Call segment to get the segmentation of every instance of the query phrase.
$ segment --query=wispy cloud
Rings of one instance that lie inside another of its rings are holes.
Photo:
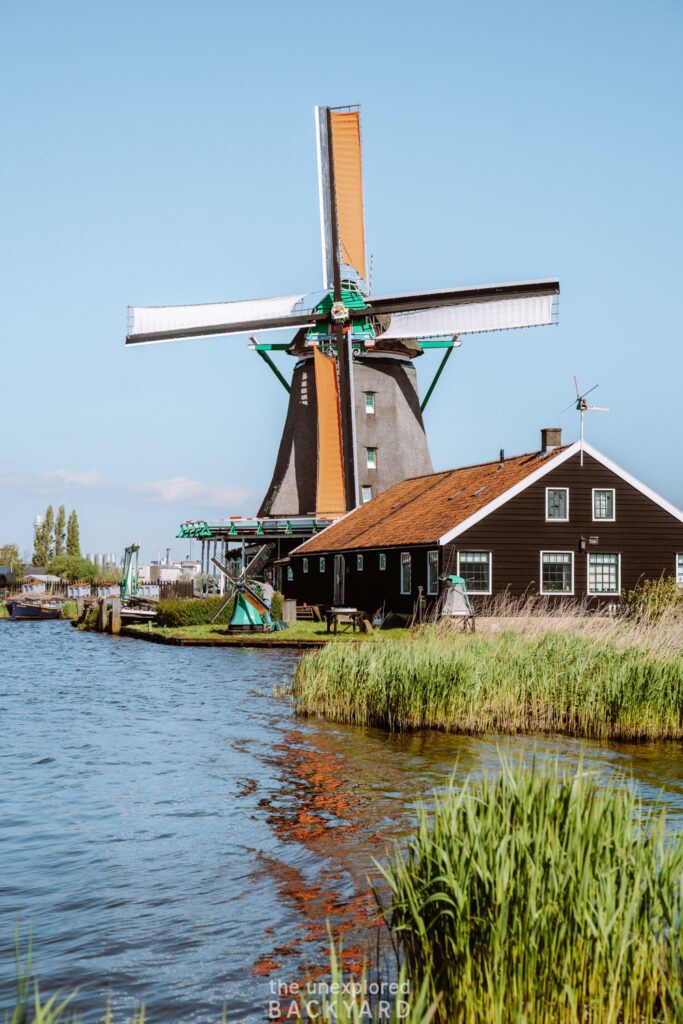
[[[181,503],[194,506],[229,509],[254,504],[255,493],[243,488],[227,486],[211,486],[183,477],[177,477],[171,479],[151,482],[138,485],[133,489],[147,502],[166,504]]]
[[[106,482],[104,477],[95,470],[79,471],[60,469],[38,473],[22,474],[7,468],[0,468],[0,488],[7,490],[23,491],[24,493],[46,495],[53,493],[59,493],[88,490],[102,487]]]
[[[41,478],[46,485],[51,484],[62,489],[72,490],[75,489],[89,489],[103,486],[105,482],[105,478],[95,470],[83,471],[71,471],[64,469],[59,469],[54,471],[44,473]]]

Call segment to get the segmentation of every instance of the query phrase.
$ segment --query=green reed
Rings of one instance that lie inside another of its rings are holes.
[[[292,688],[300,713],[322,713],[337,721],[385,727],[397,731],[429,727],[464,733],[544,731],[596,738],[683,738],[683,656],[679,653],[658,657],[635,648],[622,648],[569,633],[549,633],[531,638],[508,632],[491,637],[477,634],[471,637],[427,631],[404,640],[380,640],[351,645],[330,644],[320,652],[302,657]]]
[[[647,1024],[683,1020],[683,933],[681,929],[683,870],[683,839],[665,836],[665,813],[659,806],[646,812],[623,782],[600,789],[580,768],[574,775],[544,775],[535,767],[526,771],[503,764],[499,781],[449,789],[428,813],[421,808],[418,831],[405,853],[398,852],[382,873],[392,896],[383,911],[414,989],[427,982],[429,999],[441,996],[435,1019],[450,1024]]]
[[[344,971],[341,943],[337,948],[331,938],[330,945],[329,980],[323,986],[323,979],[317,977],[310,992],[307,982],[296,987],[297,994],[285,997],[269,1003],[263,1019],[293,1019],[340,1024],[377,1024],[381,1021],[391,1024],[432,1024],[438,1001],[430,1003],[427,993],[428,986],[425,981],[414,992],[406,978],[406,969],[401,967],[391,993],[374,995],[372,983],[366,987],[366,970],[359,975]],[[77,991],[61,997],[59,992],[44,1000],[40,993],[38,982],[32,978],[32,944],[30,938],[25,958],[21,954],[18,920],[15,930],[16,993],[11,1015],[4,1013],[4,1024],[79,1024],[79,1018],[70,1011],[70,1004]],[[145,1004],[126,1024],[145,1024]],[[111,1006],[107,1004],[103,1024],[112,1024]],[[220,1024],[226,1024],[227,1008],[224,1004]]]

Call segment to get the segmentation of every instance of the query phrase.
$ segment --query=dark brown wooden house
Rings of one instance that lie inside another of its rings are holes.
[[[593,598],[612,603],[643,579],[671,575],[683,586],[683,513],[584,441],[562,446],[559,430],[543,430],[541,451],[488,463],[407,479],[350,513],[291,552],[284,590],[299,603],[353,606],[371,612],[382,606],[397,612],[412,612],[420,586],[428,601],[438,596],[439,577],[453,572],[466,578],[470,594],[481,596],[531,593],[559,597]]]

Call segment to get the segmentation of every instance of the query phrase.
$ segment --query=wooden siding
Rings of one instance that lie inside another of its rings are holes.
[[[434,596],[427,595],[427,551],[437,549],[437,545],[383,549],[386,556],[386,570],[379,570],[379,550],[363,551],[363,570],[357,568],[356,554],[345,553],[345,587],[344,604],[364,610],[371,614],[384,605],[389,610],[404,613],[412,613],[421,585],[428,604],[435,600]],[[294,580],[285,582],[285,597],[295,597],[298,604],[305,602],[309,604],[332,605],[334,593],[334,555],[327,555],[325,559],[325,572],[320,574],[318,564],[319,556],[310,556],[308,573],[303,572],[302,557],[293,555],[291,561]],[[401,555],[402,551],[410,551],[412,558],[412,580],[411,593],[407,595],[400,594],[400,577]]]
[[[492,554],[492,591],[495,596],[507,590],[514,596],[540,592],[540,551],[572,551],[574,556],[574,596],[579,599],[587,595],[588,553],[620,554],[621,558],[620,588],[631,589],[642,579],[675,574],[675,555],[683,552],[683,523],[586,453],[583,468],[578,453],[446,545],[440,552],[440,573],[457,572],[457,552],[486,551]],[[388,610],[411,613],[421,585],[428,602],[435,600],[427,595],[427,552],[436,548],[436,544],[380,548],[364,552],[363,571],[356,570],[356,553],[346,553],[346,604],[371,612],[385,604]],[[329,605],[333,604],[334,553],[325,554],[325,573],[319,573],[319,554],[309,554],[309,573],[302,573],[302,556],[290,556],[294,579],[285,583],[285,594],[301,603]],[[546,521],[546,491],[547,487],[569,489],[569,521]],[[615,521],[592,521],[593,488],[615,490]],[[412,556],[412,594],[400,595],[400,555],[408,549]],[[379,571],[379,550],[386,552],[387,569]],[[590,537],[598,537],[598,543],[590,543]],[[616,598],[606,596],[600,600],[612,601]],[[586,551],[580,550],[583,537]]]
[[[589,553],[621,554],[621,588],[631,589],[643,578],[657,578],[663,573],[673,576],[676,553],[683,548],[683,524],[642,493],[585,453],[583,468],[578,453],[445,546],[444,565],[453,551],[491,551],[493,594],[500,593],[509,587],[511,595],[540,591],[540,551],[570,551],[574,553],[574,595],[580,598],[587,594],[587,557]],[[567,487],[569,491],[569,521],[545,521],[546,490],[550,488]],[[615,521],[592,521],[592,492],[594,488],[615,490]],[[590,543],[590,537],[598,537],[598,544]],[[581,551],[581,538],[585,538],[585,551]]]

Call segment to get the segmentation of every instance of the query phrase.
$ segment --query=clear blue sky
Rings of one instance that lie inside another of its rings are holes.
[[[189,2],[4,2],[1,20],[3,243],[1,247],[3,444],[0,453],[0,541],[31,545],[33,516],[50,502],[78,508],[83,550],[110,552],[139,539],[147,559],[171,543],[177,556],[188,553],[175,535],[182,519],[255,512],[270,478],[286,409],[286,392],[248,347],[246,336],[125,349],[126,305],[205,302],[315,291],[321,283],[313,105],[361,103],[368,249],[375,255],[374,293],[560,276],[560,327],[467,337],[454,355],[425,414],[435,469],[536,449],[540,427],[554,424],[572,396],[572,374],[612,411],[587,417],[587,440],[679,506],[683,506],[682,363],[678,315],[682,275],[681,134],[683,7],[678,2],[436,3]],[[439,358],[432,352],[416,364],[424,391]],[[578,436],[577,413],[560,417],[566,438]]]

